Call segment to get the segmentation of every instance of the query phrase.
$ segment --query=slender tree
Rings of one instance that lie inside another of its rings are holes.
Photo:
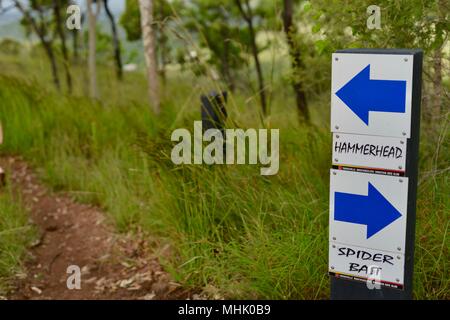
[[[168,0],[153,0],[153,28],[155,43],[156,58],[158,65],[158,73],[161,77],[163,88],[166,81],[166,67],[171,58],[171,49],[169,38],[167,34],[166,25],[172,15],[172,11],[182,7],[181,3],[179,1],[173,0],[169,4]],[[120,18],[120,24],[126,30],[127,40],[134,41],[142,38],[142,32],[140,16],[140,6],[137,0],[126,0],[125,10]],[[162,94],[163,89],[160,89]]]
[[[107,0],[103,0],[103,2],[106,14],[110,23],[111,27],[113,42],[114,57],[117,77],[121,80],[123,77],[123,69],[121,53],[120,42],[119,38],[115,19],[109,7],[109,1]]]
[[[293,73],[292,84],[296,99],[296,103],[299,117],[301,122],[310,122],[310,117],[305,93],[304,91],[302,82],[299,76],[299,71],[304,67],[301,55],[301,49],[298,43],[296,43],[297,29],[293,21],[294,0],[283,0],[283,18],[284,30],[287,40]]]
[[[72,54],[73,60],[76,64],[79,60],[79,31],[76,29],[72,30],[71,29],[72,43]]]
[[[141,21],[142,36],[144,47],[144,52],[147,68],[148,86],[150,103],[156,115],[160,113],[160,107],[159,86],[156,55],[155,44],[155,34],[153,28],[153,0],[139,0]]]
[[[96,22],[99,15],[101,9],[101,5],[100,1],[91,0],[87,0],[88,24],[88,33],[89,37],[88,52],[88,65],[89,71],[90,93],[91,97],[95,99],[99,99],[99,95],[97,83],[96,55]],[[93,4],[96,1],[96,6],[94,11]]]
[[[69,57],[67,48],[66,43],[66,37],[65,32],[63,28],[64,23],[61,14],[61,0],[53,0],[53,7],[54,15],[55,19],[56,31],[60,39],[61,45],[61,51],[63,55],[63,66],[65,71],[67,87],[70,94],[72,91],[72,78],[69,65]]]
[[[49,36],[49,24],[45,17],[46,16],[44,11],[49,8],[48,4],[46,5],[37,3],[33,3],[33,5],[25,6],[21,1],[17,0],[13,0],[12,2],[22,15],[26,26],[30,28],[38,37],[45,52],[49,60],[51,67],[53,81],[57,89],[60,90],[61,88],[57,65],[56,56],[54,52],[53,45],[54,37]]]
[[[450,7],[450,3],[444,0],[437,0],[437,21],[435,25],[435,46],[433,57],[433,69],[434,73],[433,77],[434,95],[433,104],[431,114],[435,115],[432,120],[436,120],[442,115],[445,110],[443,95],[444,97],[443,78],[443,63],[443,52],[445,47],[448,43],[449,24],[448,19]]]
[[[180,7],[180,3],[176,1],[173,1],[169,4],[168,0],[154,0],[154,18],[157,22],[155,30],[156,34],[155,39],[156,45],[156,51],[158,67],[158,72],[161,77],[162,82],[164,88],[166,85],[166,66],[170,63],[171,49],[169,42],[169,38],[167,34],[166,26],[166,22],[168,18],[172,16],[172,10],[175,10]]]
[[[254,16],[253,11],[250,4],[250,0],[235,0],[235,3],[238,8],[240,13],[242,17],[245,21],[248,27],[249,35],[250,39],[250,45],[256,69],[259,87],[259,92],[263,114],[263,115],[267,115],[267,105],[266,92],[263,74],[259,58],[259,50],[256,41],[256,34],[254,22]]]

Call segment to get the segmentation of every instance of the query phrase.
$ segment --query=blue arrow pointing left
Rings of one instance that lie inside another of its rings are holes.
[[[401,213],[369,182],[368,187],[368,196],[337,192],[334,195],[334,219],[337,221],[366,225],[367,227],[367,231],[366,238],[368,239],[389,225],[396,220],[401,217]]]
[[[369,125],[369,112],[382,112],[405,113],[406,93],[406,80],[378,80],[370,79],[370,63],[335,93],[366,125]]]

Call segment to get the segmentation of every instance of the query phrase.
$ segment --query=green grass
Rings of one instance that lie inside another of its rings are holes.
[[[26,248],[35,235],[33,227],[28,224],[28,217],[22,204],[19,197],[13,193],[10,187],[4,187],[0,192],[0,296],[5,296],[8,292],[10,288],[11,282],[14,278],[14,276],[22,271]]]
[[[292,97],[285,99],[285,92],[274,96],[272,106],[273,113],[265,125],[274,128],[280,128],[280,172],[272,177],[259,176],[259,166],[174,166],[170,160],[170,135],[173,128],[184,127],[190,129],[199,112],[199,95],[207,88],[205,80],[182,79],[182,74],[170,79],[162,114],[158,119],[152,116],[147,105],[144,81],[140,74],[128,75],[124,84],[117,83],[104,71],[102,104],[81,97],[82,89],[76,98],[58,94],[48,86],[27,77],[0,76],[0,117],[5,133],[3,152],[21,154],[44,170],[44,180],[55,189],[65,189],[81,200],[104,207],[120,231],[139,228],[158,238],[161,243],[170,244],[172,255],[162,262],[175,278],[186,286],[204,287],[230,298],[268,298],[279,299],[328,298],[329,284],[327,273],[328,231],[328,187],[331,137],[327,124],[329,95],[326,91],[323,98],[311,103],[315,127],[301,127],[296,123],[295,111],[291,106]],[[423,299],[450,299],[450,289],[448,263],[450,259],[448,238],[449,204],[448,164],[450,159],[447,130],[439,140],[427,134],[424,126],[421,148],[421,180],[419,189],[415,286],[415,297]],[[257,106],[241,93],[230,98],[230,118],[240,127],[260,127]],[[15,65],[9,62],[7,68],[14,71]]]

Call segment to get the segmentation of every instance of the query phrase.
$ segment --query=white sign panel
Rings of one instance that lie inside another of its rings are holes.
[[[390,252],[386,252],[337,243],[331,242],[329,249],[330,273],[338,277],[354,280],[358,280],[366,282],[374,281],[383,285],[398,288],[402,288],[404,284],[404,254],[395,254]]]
[[[399,138],[359,135],[334,133],[333,136],[333,154],[332,161],[334,166],[345,166],[359,168],[370,168],[376,170],[390,170],[399,173],[404,173],[406,162],[406,139]]]
[[[410,138],[411,120],[412,81],[413,73],[413,55],[406,55],[333,53],[332,70],[331,116],[331,130],[334,132]]]
[[[330,272],[363,278],[368,276],[369,266],[377,266],[380,271],[381,281],[403,284],[403,267],[406,230],[408,187],[408,178],[334,170],[330,170],[330,202],[329,233],[330,239],[329,268]],[[342,247],[348,248],[356,252],[347,255],[338,250]]]

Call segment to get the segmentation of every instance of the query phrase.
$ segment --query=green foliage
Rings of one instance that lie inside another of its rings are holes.
[[[55,36],[51,33],[52,29],[55,33],[56,24],[55,26],[54,7],[53,0],[31,0],[28,5],[21,4],[29,18],[33,19],[36,23],[35,24],[41,34],[45,37],[51,38]],[[21,23],[24,28],[28,36],[29,34],[37,32],[32,26],[30,21],[27,17],[23,16],[21,20]],[[60,3],[60,14],[63,18],[65,15],[64,7],[66,9],[71,0],[58,0]]]
[[[202,0],[191,4],[185,8],[183,15],[189,18],[185,18],[185,27],[192,33],[198,35],[200,48],[202,47],[210,50],[210,55],[207,62],[218,69],[224,79],[230,84],[236,76],[235,71],[239,69],[243,66],[245,61],[242,52],[242,45],[243,41],[248,41],[248,31],[242,28],[236,21],[236,17],[233,17],[230,12],[226,7],[226,3],[218,5],[216,1],[206,0]]]
[[[125,30],[127,35],[127,40],[132,41],[139,40],[141,37],[141,32],[140,15],[139,4],[138,0],[126,0],[125,9],[120,18],[120,23]],[[156,25],[155,29],[158,33],[157,37],[163,37],[162,30],[167,19],[171,17],[173,8],[179,8],[181,5],[181,3],[177,1],[173,1],[163,0],[154,0],[154,5],[153,10],[155,25]]]
[[[309,2],[312,9],[310,14],[314,22],[313,32],[320,32],[328,38],[334,40],[334,49],[348,46],[359,47],[410,48],[423,48],[426,52],[442,46],[444,38],[448,38],[450,5],[448,0],[382,0],[375,2],[381,9],[381,30],[371,30],[367,28],[366,23],[368,16],[365,9],[374,2],[368,0],[346,1],[344,5],[341,1],[318,0]]]
[[[141,31],[140,16],[139,5],[138,0],[126,0],[125,10],[120,18],[120,23],[125,30],[127,36],[127,40],[132,41],[137,40],[141,38]]]
[[[112,35],[108,32],[105,32],[100,24],[96,29],[96,58],[98,63],[108,64],[108,62],[112,62],[114,53],[111,50]],[[88,48],[89,34],[88,30],[85,30],[82,35],[82,40],[84,43],[84,48]],[[132,58],[134,53],[131,53]]]
[[[169,63],[173,60],[172,53],[175,44],[169,41],[169,33],[168,29],[171,22],[173,10],[180,7],[182,2],[177,1],[159,0],[155,0],[153,4],[153,10],[154,28],[156,39],[156,48],[158,60],[161,69],[164,69],[165,65]],[[120,18],[120,23],[125,30],[128,41],[136,41],[142,38],[142,34],[140,20],[139,0],[127,0],[126,3],[125,9]]]

